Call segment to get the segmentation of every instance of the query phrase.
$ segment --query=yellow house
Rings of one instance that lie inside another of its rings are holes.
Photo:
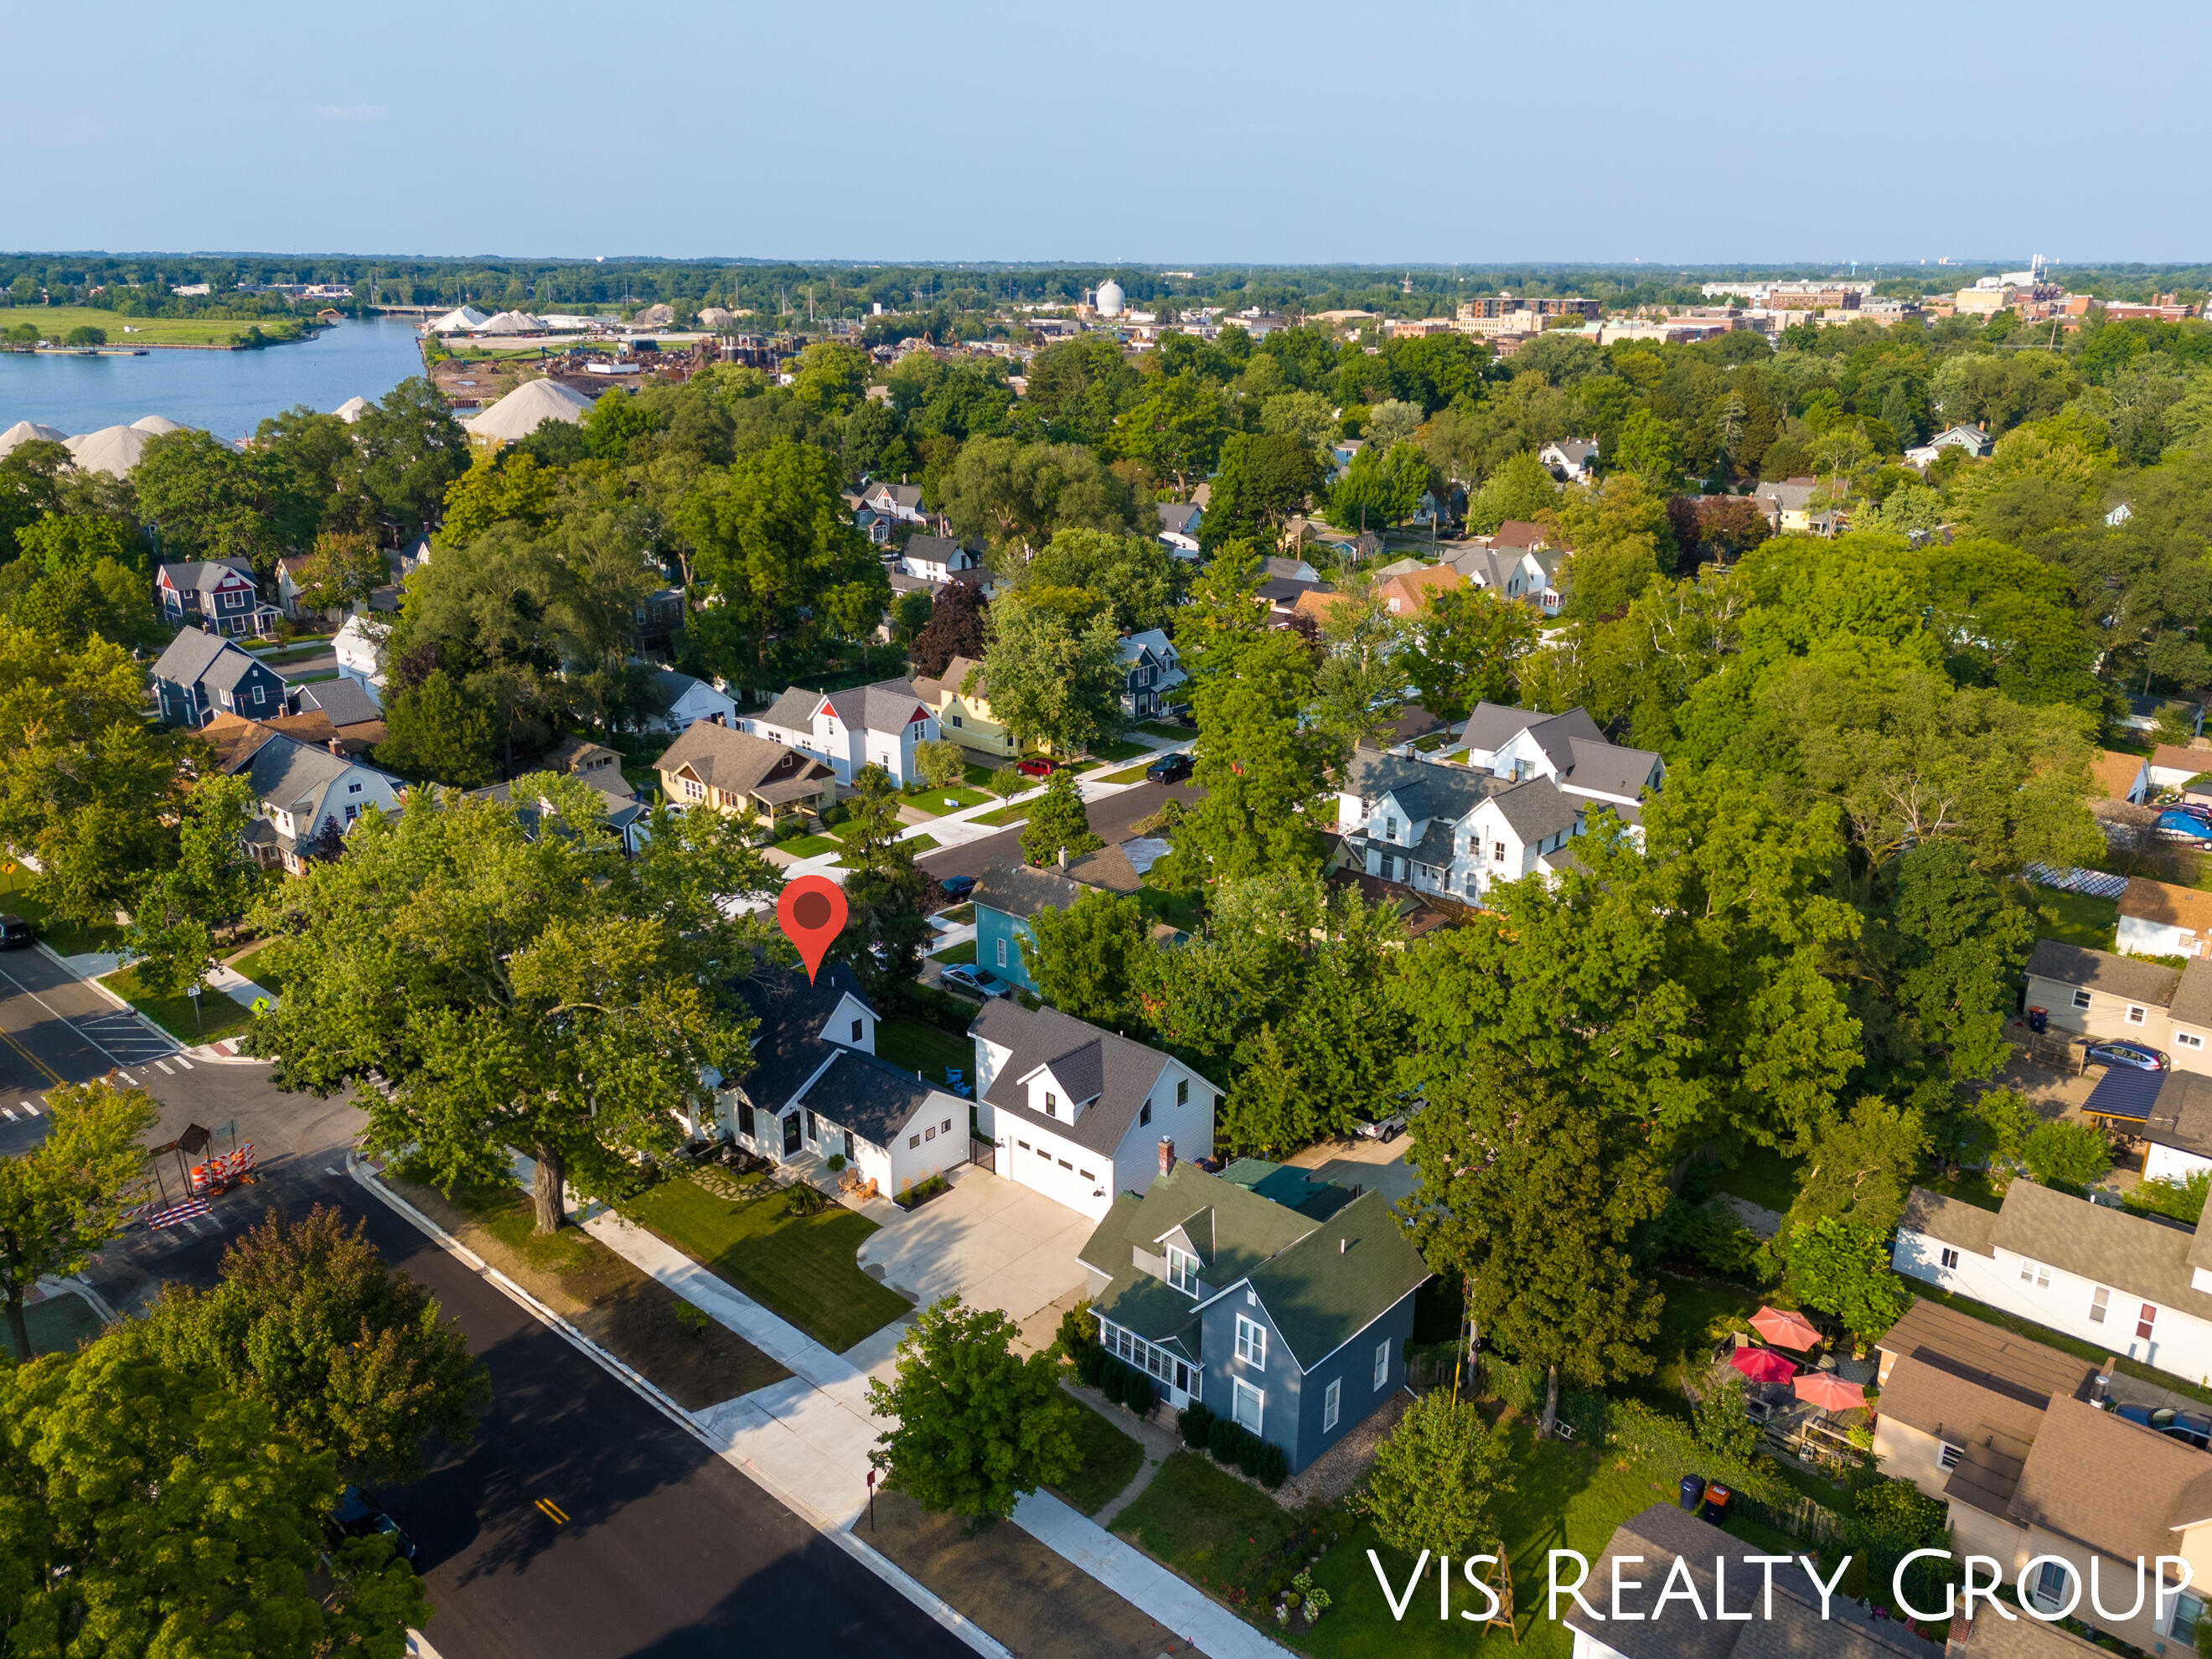
[[[1001,757],[1018,755],[1020,748],[1013,734],[993,718],[988,702],[981,694],[981,665],[962,655],[952,657],[940,679],[916,677],[910,682],[922,702],[934,711],[944,737],[980,754]]]

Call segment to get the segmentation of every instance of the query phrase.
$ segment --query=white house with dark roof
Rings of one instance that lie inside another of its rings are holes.
[[[916,534],[909,537],[893,559],[896,573],[934,585],[949,582],[957,573],[979,568],[982,563],[981,555],[951,537]]]
[[[866,487],[860,494],[861,509],[887,525],[926,525],[928,516],[921,502],[921,486],[878,481]]]
[[[252,734],[256,741],[238,743],[225,750],[220,770],[246,778],[258,802],[258,816],[244,835],[247,848],[258,863],[279,866],[294,875],[303,873],[318,842],[327,834],[345,835],[369,809],[393,813],[403,806],[403,781],[356,759],[263,727]]]
[[[1899,1224],[1891,1261],[1896,1271],[2146,1364],[2194,1380],[2212,1375],[2212,1229],[2195,1229],[2075,1198],[2019,1178],[2007,1188],[2002,1208],[1994,1212],[1919,1188],[1913,1189]]]
[[[1579,482],[1593,471],[1598,460],[1600,442],[1595,437],[1588,439],[1565,439],[1546,444],[1538,452],[1538,459],[1561,482]]]
[[[1462,728],[1468,766],[1516,781],[1544,777],[1571,795],[1624,809],[1622,816],[1633,823],[1644,793],[1662,787],[1666,767],[1658,754],[1611,744],[1581,708],[1553,715],[1480,702]]]
[[[763,966],[741,985],[740,993],[757,1018],[750,1068],[719,1091],[724,1124],[744,1146],[782,1164],[838,1156],[887,1197],[969,1159],[969,1103],[875,1054],[878,1016],[848,967],[831,962],[810,982],[800,971]]]
[[[1196,502],[1163,502],[1156,505],[1159,527],[1155,538],[1174,555],[1188,559],[1196,559],[1202,550],[1200,538],[1204,509]]]
[[[830,766],[842,782],[848,783],[866,765],[878,765],[901,787],[916,777],[915,752],[918,744],[939,738],[939,720],[912,683],[898,678],[826,694],[792,686],[761,714],[743,718],[738,729],[816,757]]]
[[[671,670],[656,670],[650,677],[653,711],[645,720],[648,729],[680,733],[701,720],[723,726],[735,725],[738,717],[735,700],[708,682]]]
[[[1197,1073],[1163,1052],[1047,1007],[1029,1011],[1010,998],[989,1001],[970,1027],[976,1064],[976,1137],[993,1146],[996,1172],[1096,1220],[1104,1216],[1118,1192],[1143,1192],[1158,1170],[1163,1144],[1186,1157],[1210,1157],[1219,1090]]]
[[[1516,528],[1509,523],[1498,535],[1474,538],[1452,550],[1449,565],[1471,587],[1488,589],[1503,598],[1526,603],[1547,617],[1557,616],[1564,603],[1565,592],[1557,578],[1567,555],[1540,539],[1529,545],[1502,539]]]

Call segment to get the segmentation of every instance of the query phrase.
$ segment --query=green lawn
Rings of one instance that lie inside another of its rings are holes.
[[[1091,752],[1094,759],[1113,763],[1132,760],[1155,753],[1151,746],[1122,740],[1092,744]]]
[[[877,1226],[865,1218],[835,1203],[812,1217],[791,1214],[787,1189],[770,1188],[757,1175],[745,1181],[746,1196],[735,1200],[721,1198],[685,1176],[665,1181],[621,1205],[621,1211],[833,1351],[842,1352],[908,1312],[907,1301],[859,1269],[854,1254]]]
[[[282,666],[330,653],[332,648],[331,641],[326,638],[302,643],[296,643],[272,650],[264,648],[253,651],[252,654],[264,663],[274,666]]]
[[[931,959],[944,964],[955,965],[972,965],[976,961],[975,941],[972,939],[933,954]]]
[[[938,913],[939,919],[949,924],[957,925],[972,923],[975,920],[975,907],[970,900]]]
[[[916,793],[902,795],[902,804],[936,816],[986,805],[994,799],[985,791],[962,786],[943,787],[933,786]]]
[[[1029,805],[1025,803],[1005,806],[990,812],[981,814],[969,821],[999,827],[1008,827],[1025,820]]]
[[[996,769],[970,761],[965,766],[964,781],[969,787],[988,791],[990,781],[996,774]]]
[[[1720,1280],[1693,1279],[1663,1273],[1657,1280],[1665,1298],[1659,1329],[1650,1348],[1659,1362],[1654,1370],[1629,1385],[1628,1391],[1655,1407],[1677,1416],[1686,1416],[1689,1405],[1681,1388],[1685,1379],[1703,1374],[1711,1348],[1720,1341],[1729,1315],[1747,1318],[1762,1304],[1758,1292]]]
[[[878,1028],[877,1053],[879,1058],[903,1068],[919,1071],[933,1084],[945,1085],[948,1067],[960,1070],[971,1085],[975,1073],[975,1054],[972,1040],[925,1021],[907,1016],[882,1020]]]
[[[272,994],[281,997],[286,989],[286,978],[276,968],[269,955],[270,945],[265,941],[229,963],[234,970]]]
[[[210,988],[203,996],[197,1022],[192,1000],[185,994],[157,998],[140,985],[136,969],[126,969],[106,976],[100,982],[124,998],[179,1041],[189,1045],[234,1036],[246,1029],[254,1017],[249,1009],[220,991]]]
[[[1147,884],[1134,895],[1146,918],[1154,922],[1164,922],[1187,933],[1195,933],[1203,924],[1203,903],[1200,895],[1168,892]]]
[[[19,890],[26,876],[20,870],[0,879],[0,907],[29,920],[38,938],[58,954],[65,957],[95,951],[114,951],[122,946],[123,929],[112,925],[87,927],[52,920],[47,906]]]
[[[805,859],[841,850],[842,845],[835,836],[826,834],[812,834],[775,843],[778,848],[793,859]]]
[[[1304,1536],[1311,1525],[1288,1515],[1264,1492],[1222,1472],[1204,1455],[1185,1450],[1170,1456],[1143,1493],[1110,1524],[1112,1531],[1127,1536],[1213,1595],[1237,1607],[1240,1591],[1246,1607],[1256,1601],[1267,1574],[1295,1540]]]
[[[1753,1145],[1744,1149],[1734,1168],[1716,1170],[1713,1184],[1717,1190],[1729,1193],[1778,1213],[1786,1213],[1794,1203],[1802,1167],[1800,1161],[1786,1158],[1771,1149]]]
[[[1194,727],[1158,722],[1146,722],[1139,725],[1136,729],[1170,740],[1177,741],[1188,738],[1193,735]]]
[[[2114,950],[2118,920],[2117,900],[2039,888],[2034,893],[2042,915],[2042,936],[2079,946],[2108,951]]]
[[[40,306],[9,308],[0,319],[0,329],[27,323],[38,327],[42,337],[58,341],[75,327],[89,326],[104,330],[109,347],[144,344],[227,344],[258,325],[267,337],[284,318],[202,319],[125,317],[113,311],[83,307]]]
[[[1089,1407],[1070,1401],[1073,1433],[1082,1458],[1081,1467],[1059,1489],[1062,1495],[1085,1515],[1092,1515],[1128,1486],[1143,1463],[1143,1450],[1139,1443]]]

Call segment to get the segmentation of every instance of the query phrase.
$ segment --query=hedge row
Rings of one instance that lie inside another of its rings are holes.
[[[1215,1413],[1201,1401],[1194,1401],[1179,1414],[1179,1428],[1185,1444],[1192,1449],[1206,1451],[1216,1462],[1237,1467],[1241,1472],[1271,1489],[1279,1487],[1287,1476],[1287,1458],[1282,1448],[1249,1431],[1231,1419]]]

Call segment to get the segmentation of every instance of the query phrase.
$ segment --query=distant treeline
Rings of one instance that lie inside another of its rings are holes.
[[[362,256],[0,254],[0,304],[82,304],[143,315],[187,315],[218,307],[240,316],[287,314],[295,306],[280,295],[240,295],[238,285],[350,284],[361,304],[555,310],[665,303],[691,312],[714,305],[775,318],[859,319],[884,313],[938,319],[939,334],[980,332],[972,321],[1011,304],[1073,304],[1111,276],[1134,307],[1255,307],[1303,312],[1358,308],[1408,317],[1450,314],[1462,298],[1505,290],[1538,295],[1577,293],[1617,306],[1696,301],[1705,283],[1834,276],[1836,267],[1811,264],[1689,266],[1536,264],[1396,267],[1315,265],[1158,267],[1100,264],[873,264],[832,262],[489,259],[392,259]],[[2212,285],[2212,264],[2059,266],[2051,274],[2075,291],[2126,300],[2174,290],[2200,295]],[[1949,291],[2005,266],[1860,266],[1856,274],[1899,295]],[[179,300],[172,288],[208,283],[208,297]]]

